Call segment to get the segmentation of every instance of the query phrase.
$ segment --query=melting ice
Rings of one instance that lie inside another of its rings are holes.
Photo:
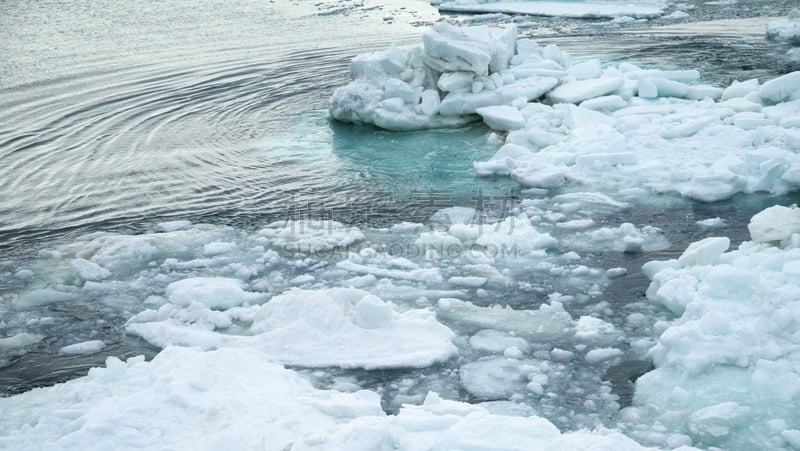
[[[497,218],[463,206],[440,211],[425,224],[407,222],[384,228],[360,227],[314,218],[279,221],[251,230],[178,222],[160,224],[144,234],[94,233],[44,251],[32,262],[2,275],[22,281],[22,293],[4,297],[1,348],[4,360],[25,352],[71,319],[49,314],[53,306],[111,311],[124,319],[124,332],[163,349],[152,361],[111,359],[81,379],[1,399],[0,446],[15,449],[107,447],[229,449],[532,449],[756,448],[800,449],[800,351],[800,208],[773,206],[754,216],[750,224],[751,240],[734,249],[726,237],[710,237],[690,245],[678,259],[646,263],[643,270],[651,280],[645,301],[618,310],[601,296],[612,280],[627,276],[624,268],[606,267],[588,255],[597,250],[636,253],[669,247],[662,230],[645,224],[607,224],[604,219],[624,213],[644,197],[672,194],[705,201],[724,200],[738,193],[796,191],[800,182],[800,73],[789,74],[771,81],[745,80],[724,88],[701,84],[697,70],[651,70],[628,63],[605,65],[596,60],[576,61],[558,48],[516,38],[516,28],[458,28],[440,22],[424,34],[423,43],[355,57],[352,67],[353,82],[333,93],[330,110],[336,119],[398,130],[453,127],[482,119],[494,131],[488,139],[499,147],[494,158],[473,164],[478,176],[509,176],[528,189],[526,198]],[[635,380],[633,404],[622,409],[609,379],[622,362],[652,360],[653,369]],[[105,346],[104,341],[77,336],[59,350],[68,354],[93,353]],[[723,221],[710,217],[700,225],[712,230]]]

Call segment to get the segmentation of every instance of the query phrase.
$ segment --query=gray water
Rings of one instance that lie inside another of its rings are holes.
[[[425,26],[441,18],[426,0],[282,2],[243,0],[228,2],[35,2],[19,0],[0,3],[0,241],[0,273],[11,274],[38,251],[97,230],[142,231],[163,220],[180,219],[248,228],[293,216],[326,216],[348,224],[378,226],[407,220],[424,221],[436,209],[454,205],[472,206],[481,195],[521,196],[507,178],[476,178],[470,164],[495,153],[485,140],[488,130],[480,124],[462,129],[411,133],[395,133],[329,122],[324,108],[332,89],[347,82],[348,62],[357,53],[384,48],[392,43],[417,43]],[[709,81],[722,83],[754,77],[771,78],[792,68],[782,57],[786,49],[763,40],[764,15],[784,14],[792,2],[749,2],[746,11],[701,6],[693,23],[667,26],[652,24],[606,29],[590,22],[539,18],[540,27],[523,30],[543,43],[557,43],[575,55],[627,60],[644,64],[700,68]],[[630,275],[608,286],[604,299],[621,308],[642,300],[647,282],[638,270],[644,261],[675,256],[690,242],[712,233],[745,240],[748,217],[768,204],[797,202],[797,195],[782,198],[750,197],[712,205],[669,199],[668,206],[651,205],[626,211],[626,217],[606,217],[608,225],[630,222],[663,228],[672,248],[653,254],[598,253],[592,256],[602,267],[624,266]],[[58,336],[47,337],[35,352],[19,356],[0,370],[0,393],[9,394],[74,378],[109,356],[153,355],[157,350],[120,333],[125,314],[69,311],[48,313],[73,317],[75,326],[103,319],[108,347],[95,356],[59,356],[54,352],[63,344]],[[694,225],[696,220],[717,216],[728,219],[728,227],[708,232]],[[365,387],[384,385],[407,374],[373,374],[363,381]],[[0,276],[0,296],[11,296],[25,287]],[[621,383],[644,369],[618,372]],[[619,384],[620,397],[631,394]]]

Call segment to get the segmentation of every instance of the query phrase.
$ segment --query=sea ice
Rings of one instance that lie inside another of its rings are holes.
[[[800,137],[791,118],[800,114],[800,71],[760,83],[757,79],[737,82],[725,88],[701,84],[698,70],[645,69],[625,62],[604,66],[595,59],[575,62],[555,45],[541,46],[527,39],[515,39],[515,28],[455,27],[440,22],[425,34],[424,45],[391,48],[383,52],[355,57],[351,71],[354,82],[336,91],[330,101],[331,116],[347,122],[366,122],[390,129],[405,130],[463,124],[479,115],[491,128],[508,133],[492,135],[503,145],[492,159],[474,164],[478,175],[508,175],[526,188],[574,190],[583,185],[606,191],[636,188],[645,193],[675,193],[688,198],[710,202],[727,199],[738,193],[764,192],[782,194],[800,189]],[[495,8],[506,4],[525,7],[542,2],[459,2],[442,4],[442,8]],[[396,121],[380,122],[390,109]]]
[[[633,407],[623,410],[623,419],[638,424],[630,429],[633,436],[665,446],[668,438],[663,432],[646,429],[643,424],[659,424],[671,433],[685,435],[697,446],[730,449],[750,449],[763,447],[782,449],[792,446],[793,431],[800,427],[796,406],[800,400],[800,374],[797,363],[800,358],[800,335],[796,332],[800,319],[800,216],[796,207],[774,206],[755,215],[750,223],[752,241],[741,244],[738,249],[729,251],[730,240],[723,237],[707,238],[689,246],[679,259],[645,266],[645,273],[653,280],[646,293],[649,299],[672,310],[678,316],[665,329],[650,352],[656,369],[637,379]]]
[[[486,407],[441,399],[436,393],[429,393],[421,405],[404,405],[397,415],[387,415],[382,411],[380,394],[364,390],[349,393],[315,388],[304,377],[273,362],[257,351],[250,349],[224,349],[205,352],[190,348],[166,348],[149,363],[138,357],[125,362],[109,357],[105,367],[92,369],[88,376],[59,385],[0,399],[0,408],[5,414],[0,425],[0,447],[7,449],[258,449],[326,449],[330,450],[431,449],[525,450],[530,448],[567,450],[606,449],[638,451],[647,449],[619,432],[605,429],[575,431],[562,434],[552,423],[536,415],[512,416],[491,413]]]

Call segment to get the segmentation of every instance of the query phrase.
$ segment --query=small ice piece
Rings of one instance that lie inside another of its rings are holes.
[[[559,222],[555,224],[557,228],[567,230],[577,230],[586,229],[591,227],[595,225],[595,222],[590,218],[586,218],[584,219],[576,219],[567,221]]]
[[[481,116],[483,120],[488,126],[494,130],[506,131],[519,129],[526,126],[525,120],[521,112],[515,107],[508,105],[500,105],[498,106],[492,106],[477,108],[476,113]]]
[[[231,242],[225,242],[216,241],[204,244],[203,249],[203,255],[208,256],[215,256],[227,253],[232,251],[236,249],[236,244]]]
[[[594,349],[588,352],[585,357],[586,362],[592,364],[602,362],[620,356],[624,353],[620,350],[615,348],[600,348],[598,349]]]
[[[507,399],[517,392],[524,391],[528,381],[528,372],[540,373],[535,361],[502,357],[476,361],[463,365],[459,370],[461,386],[472,395],[480,399],[488,400]]]
[[[560,338],[570,334],[574,326],[572,318],[563,308],[561,304],[555,303],[551,305],[543,304],[536,310],[515,310],[508,308],[479,307],[469,302],[451,298],[441,298],[438,304],[437,317],[457,323],[463,326],[512,332],[519,336],[537,340],[548,340]]]
[[[87,281],[97,281],[105,279],[111,276],[111,272],[97,264],[88,260],[81,258],[71,260],[70,265],[77,273],[80,278]]]
[[[11,336],[0,338],[0,351],[6,351],[22,349],[39,342],[45,337],[41,335],[24,332],[21,332]]]
[[[763,243],[781,241],[791,238],[793,234],[800,233],[800,209],[796,206],[787,207],[783,206],[774,206],[764,210],[753,216],[748,226],[751,238],[755,242],[759,242]]]
[[[612,279],[614,279],[622,277],[626,275],[627,273],[627,269],[620,267],[616,267],[618,268],[611,268],[607,270],[605,274],[607,278]]]
[[[764,100],[773,103],[778,103],[787,101],[800,99],[800,71],[796,71],[779,77],[764,83],[758,90],[758,94]]]
[[[470,337],[469,342],[471,347],[476,350],[493,353],[502,353],[509,348],[514,347],[524,352],[530,349],[530,346],[524,338],[510,335],[504,332],[489,329],[483,330]]]
[[[589,99],[607,95],[612,93],[623,86],[624,82],[623,78],[600,78],[594,79],[576,81],[559,86],[547,94],[548,100],[552,103],[571,103],[576,104]]]
[[[105,347],[105,343],[100,340],[92,340],[72,344],[60,348],[59,353],[66,355],[81,355],[92,354],[100,351]]]
[[[67,292],[49,288],[43,288],[41,289],[36,289],[21,295],[16,299],[15,303],[21,306],[28,307],[38,306],[71,301],[77,298],[72,294]]]
[[[448,279],[448,283],[452,285],[456,285],[465,287],[470,288],[479,288],[485,285],[488,279],[486,277],[468,276],[453,276]]]
[[[721,228],[726,226],[727,222],[723,218],[717,217],[695,221],[698,225],[704,228]]]
[[[675,11],[667,15],[660,17],[659,20],[671,21],[675,21],[682,20],[689,18],[690,16],[689,14],[683,11]]]
[[[575,339],[581,342],[596,344],[611,344],[618,338],[620,334],[612,324],[601,319],[589,316],[581,316],[576,323],[575,332]]]
[[[157,224],[153,227],[153,231],[162,233],[173,232],[181,230],[186,230],[192,226],[192,222],[187,220],[178,220],[172,221],[164,222]]]

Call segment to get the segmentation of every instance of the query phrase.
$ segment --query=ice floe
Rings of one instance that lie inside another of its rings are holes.
[[[575,431],[562,434],[552,423],[536,415],[512,416],[493,413],[481,406],[445,400],[434,393],[429,393],[421,405],[405,405],[396,416],[383,413],[379,394],[364,390],[351,393],[314,388],[308,380],[251,349],[227,349],[203,352],[190,348],[167,348],[149,363],[138,357],[123,362],[115,358],[108,358],[105,368],[95,368],[84,378],[0,400],[0,406],[5,414],[0,425],[0,447],[7,449],[203,449],[324,449],[328,450],[439,449],[519,450],[537,448],[572,450],[600,449],[649,450],[619,432],[605,429]]]
[[[800,399],[800,335],[798,329],[800,316],[800,208],[775,206],[756,214],[749,225],[752,241],[743,243],[736,250],[729,250],[730,240],[723,237],[713,237],[694,243],[676,260],[648,263],[644,270],[653,281],[647,291],[648,299],[673,311],[678,317],[669,323],[650,352],[656,368],[637,380],[633,407],[622,411],[627,422],[657,424],[669,433],[634,426],[633,436],[668,447],[670,434],[683,435],[697,446],[730,449],[750,449],[754,448],[786,449],[795,446],[792,440],[800,426],[796,407]]]
[[[610,18],[619,17],[650,18],[662,15],[667,6],[660,0],[640,0],[635,2],[583,0],[577,1],[501,1],[479,0],[443,0],[437,2],[440,11],[467,13],[498,13],[577,18]]]
[[[791,11],[787,17],[783,19],[778,19],[768,23],[766,31],[766,37],[771,40],[789,43],[796,46],[800,46],[800,10],[795,9]]]
[[[354,82],[335,91],[330,103],[331,116],[343,121],[369,123],[389,129],[402,130],[458,125],[478,117],[498,133],[493,139],[503,144],[492,159],[474,164],[479,175],[508,175],[524,186],[539,189],[574,189],[582,185],[604,190],[642,188],[651,193],[675,193],[688,198],[709,202],[727,199],[739,193],[767,192],[781,194],[800,188],[800,131],[791,118],[800,115],[800,73],[795,72],[767,81],[745,80],[724,88],[702,84],[698,70],[645,69],[626,62],[602,65],[597,59],[577,62],[553,44],[543,47],[528,39],[516,39],[516,28],[495,29],[485,26],[459,28],[440,22],[425,33],[422,45],[403,47],[355,57],[351,71]]]

